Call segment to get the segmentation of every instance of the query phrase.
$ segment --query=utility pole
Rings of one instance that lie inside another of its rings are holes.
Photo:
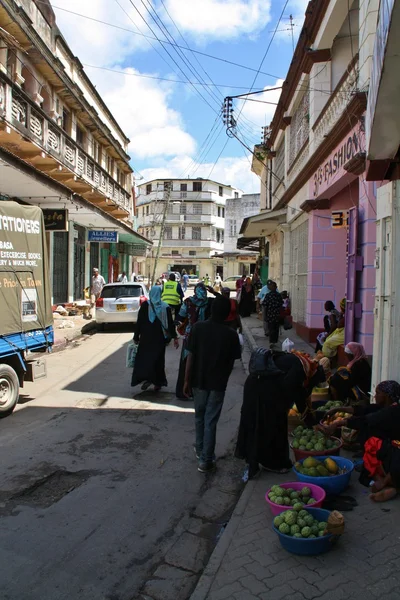
[[[290,25],[291,33],[292,40],[293,54],[295,50],[294,37],[294,26],[295,26],[292,14],[291,13],[289,17],[290,23]]]
[[[160,253],[163,241],[166,221],[170,200],[171,196],[172,186],[172,182],[167,182],[164,189],[163,202],[164,206],[163,207],[162,218],[160,228],[159,240],[156,255],[154,262],[153,272],[151,282],[153,286],[156,278],[156,271]]]

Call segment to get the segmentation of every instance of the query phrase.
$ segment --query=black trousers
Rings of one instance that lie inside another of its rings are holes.
[[[178,322],[178,316],[180,311],[181,305],[181,304],[177,305],[169,305],[171,310],[172,317],[175,324]]]
[[[269,321],[268,323],[269,337],[270,343],[273,344],[277,343],[279,338],[279,322],[273,322]]]

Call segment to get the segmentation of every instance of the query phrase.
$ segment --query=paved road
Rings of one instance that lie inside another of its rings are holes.
[[[48,379],[26,386],[21,402],[12,416],[0,422],[1,467],[0,518],[1,533],[0,564],[1,600],[132,600],[137,597],[142,584],[161,561],[176,532],[175,528],[184,512],[195,507],[204,488],[205,477],[197,472],[193,451],[194,419],[192,403],[176,401],[173,393],[179,354],[173,347],[167,348],[167,371],[170,387],[156,396],[149,392],[132,395],[129,372],[125,367],[126,345],[133,334],[127,331],[112,331],[90,337],[75,347],[48,357]],[[239,416],[243,370],[239,362],[232,376],[220,424],[217,457],[225,453],[235,433]]]

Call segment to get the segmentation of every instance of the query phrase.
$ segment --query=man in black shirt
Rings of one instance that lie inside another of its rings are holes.
[[[198,470],[203,473],[215,470],[215,460],[216,428],[221,412],[228,380],[233,368],[234,361],[240,358],[241,354],[240,342],[237,333],[224,323],[230,312],[230,303],[228,299],[219,295],[213,302],[211,312],[211,318],[206,321],[196,323],[191,332],[188,344],[189,353],[186,366],[184,389],[185,396],[189,397],[193,394],[195,410],[196,438],[196,454],[199,459]]]
[[[279,325],[280,313],[283,302],[281,295],[277,290],[277,286],[275,282],[269,280],[268,285],[270,292],[265,297],[263,303],[265,314],[265,318],[267,323],[271,347],[278,342],[279,334]]]

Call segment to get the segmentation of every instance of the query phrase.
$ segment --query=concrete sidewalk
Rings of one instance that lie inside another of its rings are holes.
[[[400,503],[398,499],[382,504],[373,504],[368,497],[369,491],[358,483],[358,473],[353,472],[350,487],[345,493],[357,499],[358,505],[352,512],[345,512],[346,530],[336,546],[327,554],[314,557],[303,557],[290,554],[283,550],[276,535],[272,529],[272,516],[264,498],[267,491],[273,484],[297,480],[292,472],[284,476],[262,472],[256,479],[248,482],[228,524],[190,600],[277,600],[289,598],[293,600],[377,600],[393,600],[400,597]],[[258,345],[268,347],[268,341],[263,332],[262,322],[253,317],[244,320],[244,332],[247,342],[252,349]],[[295,348],[312,353],[313,348],[299,339],[292,329],[282,334],[295,342]]]

